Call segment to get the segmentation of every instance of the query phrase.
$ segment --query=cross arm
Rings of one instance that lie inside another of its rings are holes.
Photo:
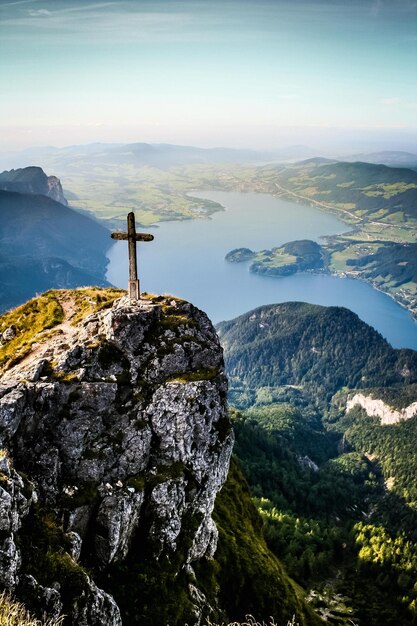
[[[132,238],[137,241],[150,241],[154,240],[154,236],[150,234],[142,233],[136,233]],[[111,233],[111,238],[115,240],[127,240],[129,239],[129,235],[128,233],[118,232],[113,232],[115,233]]]

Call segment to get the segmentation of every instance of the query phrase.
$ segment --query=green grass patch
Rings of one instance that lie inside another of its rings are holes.
[[[197,324],[195,320],[185,315],[177,314],[166,314],[161,317],[160,323],[163,328],[168,329],[175,330],[183,326],[187,327],[193,326],[194,328]]]
[[[103,288],[91,287],[73,290],[70,292],[76,304],[77,312],[71,320],[71,324],[75,325],[88,316],[98,311],[111,307],[115,300],[127,294],[124,290],[113,288]]]
[[[33,344],[45,338],[45,331],[52,329],[63,321],[64,313],[58,298],[58,292],[50,291],[0,316],[0,333],[12,327],[15,333],[14,338],[0,346],[0,374],[17,363],[30,351]]]

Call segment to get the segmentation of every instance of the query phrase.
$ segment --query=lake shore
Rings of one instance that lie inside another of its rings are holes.
[[[361,281],[328,274],[299,273],[279,279],[253,274],[239,263],[227,263],[223,258],[233,248],[246,247],[257,250],[270,248],[300,238],[310,239],[322,244],[322,236],[332,236],[346,232],[346,224],[324,211],[276,198],[269,194],[240,192],[202,191],[193,189],[193,197],[208,196],[209,200],[221,204],[225,210],[214,213],[210,219],[160,222],[154,231],[155,239],[150,245],[139,246],[139,271],[142,290],[157,293],[171,293],[188,300],[205,311],[215,323],[235,317],[259,306],[288,301],[305,301],[326,306],[341,306],[352,309],[365,321],[381,332],[395,347],[409,347],[417,349],[417,326],[403,306],[399,307],[391,297]],[[114,284],[123,288],[127,281],[127,247],[119,241],[108,254],[111,259],[107,279]]]

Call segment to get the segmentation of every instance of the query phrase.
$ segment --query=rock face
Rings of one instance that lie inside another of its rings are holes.
[[[25,168],[7,171],[0,173],[0,189],[7,191],[29,194],[39,194],[47,196],[67,207],[68,203],[64,196],[60,180],[55,176],[47,176],[41,167],[31,166]]]
[[[55,176],[48,176],[47,180],[48,190],[47,196],[60,203],[65,205],[69,205],[64,195],[60,180],[60,179]]]
[[[51,615],[66,614],[66,623],[80,626],[119,625],[122,618],[109,582],[114,568],[137,559],[145,570],[147,561],[176,563],[177,570],[191,574],[194,562],[212,557],[217,545],[217,531],[211,516],[215,498],[227,475],[233,440],[226,404],[227,383],[223,368],[223,356],[215,331],[206,315],[186,302],[160,298],[133,304],[124,298],[115,302],[112,308],[90,315],[68,335],[54,335],[39,353],[6,372],[0,381],[0,446],[5,450],[0,465],[1,544],[0,549],[0,582],[40,613],[45,610]],[[195,580],[189,587],[189,601],[195,608],[195,623],[204,612],[205,596]]]
[[[402,409],[396,409],[386,404],[383,400],[374,398],[357,392],[353,397],[348,399],[346,405],[346,413],[350,412],[354,407],[358,405],[365,410],[368,416],[378,417],[382,425],[396,424],[402,421],[410,419],[416,415],[417,415],[417,402],[413,402],[408,406]]]

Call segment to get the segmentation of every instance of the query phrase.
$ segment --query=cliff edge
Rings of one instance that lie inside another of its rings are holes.
[[[133,304],[115,292],[108,301],[98,296],[100,289],[69,292],[52,292],[15,310],[5,318],[0,333],[0,364],[3,368],[0,385],[0,583],[36,613],[46,612],[51,617],[66,615],[64,624],[117,626],[122,623],[122,613],[128,614],[127,624],[146,623],[148,606],[120,608],[118,596],[109,593],[125,575],[136,580],[137,589],[149,585],[159,563],[173,580],[183,579],[182,616],[197,623],[212,610],[194,575],[194,565],[214,555],[219,534],[211,517],[216,496],[227,476],[233,440],[226,404],[227,387],[222,352],[216,333],[206,315],[187,302],[158,296]],[[28,320],[33,313],[38,321],[43,310],[43,328],[28,328]]]

